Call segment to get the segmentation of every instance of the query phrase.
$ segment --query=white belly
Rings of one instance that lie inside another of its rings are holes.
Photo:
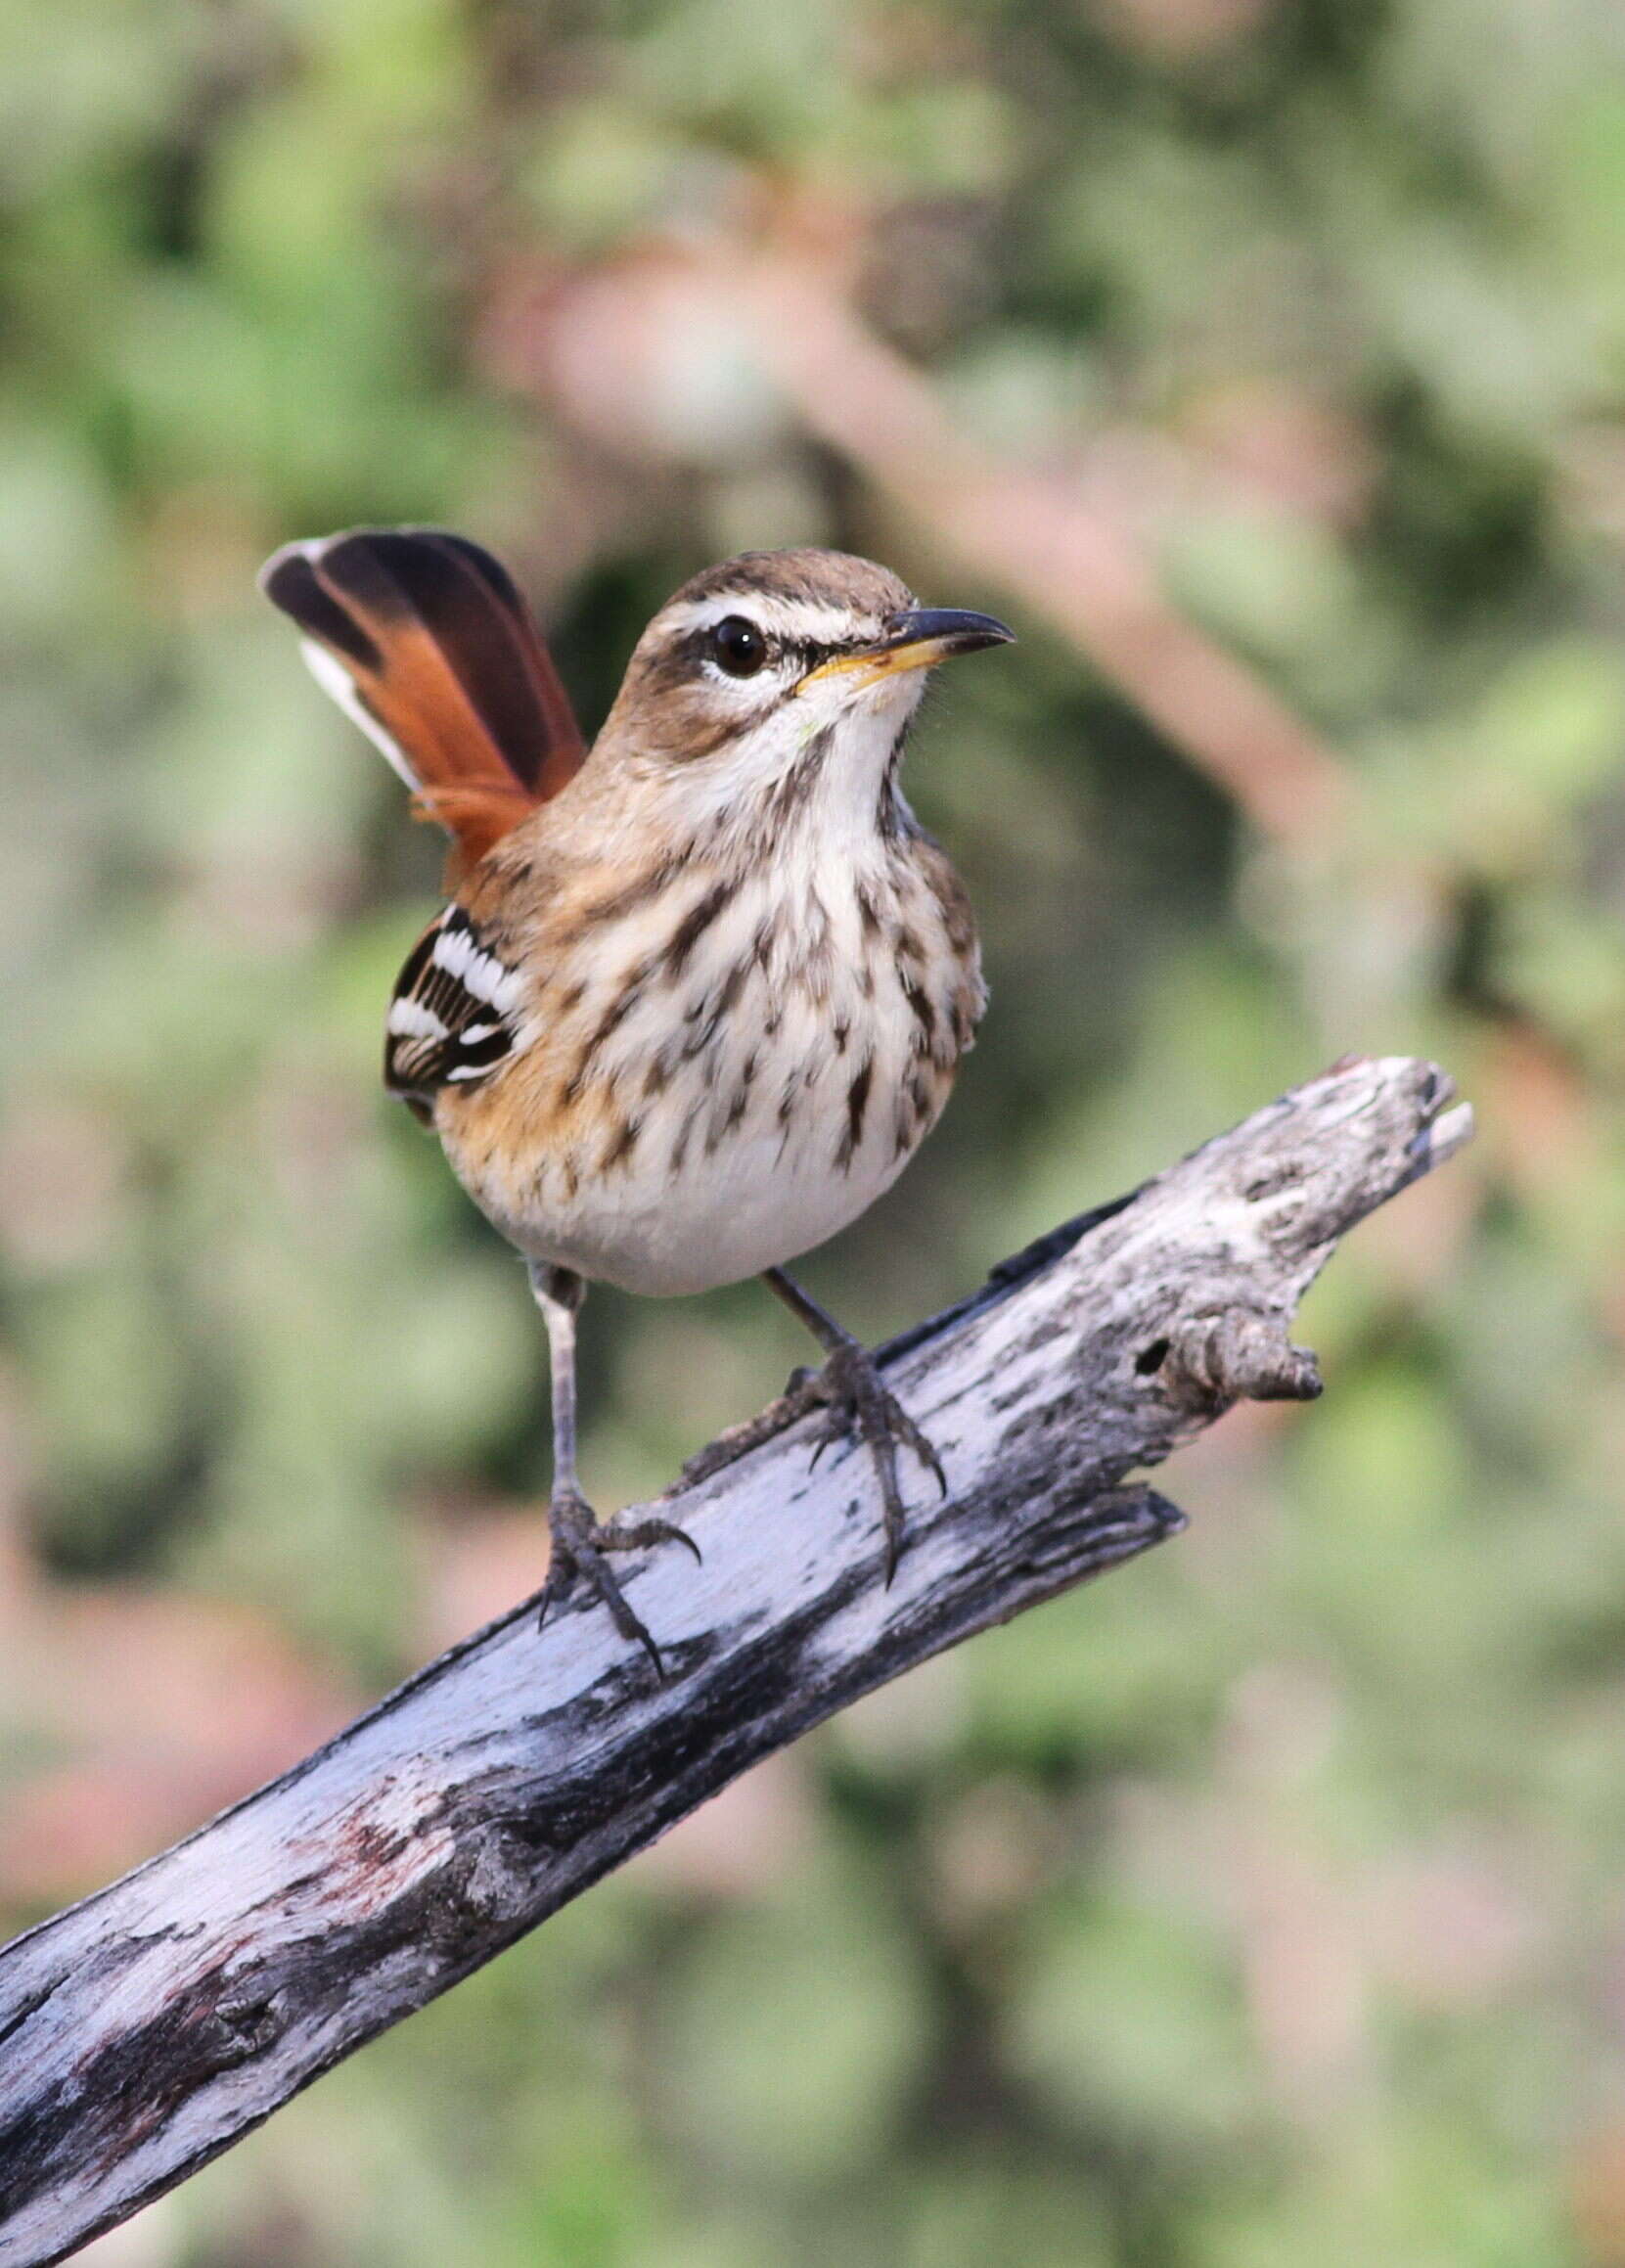
[[[813,1248],[854,1220],[896,1179],[946,1101],[965,1021],[954,987],[979,983],[932,931],[933,903],[923,894],[911,920],[924,943],[910,966],[879,952],[864,930],[851,882],[823,889],[812,912],[787,921],[783,887],[772,877],[740,890],[673,983],[653,978],[627,1002],[614,992],[614,971],[660,964],[631,925],[598,960],[609,975],[574,1000],[568,1024],[548,1023],[545,995],[537,1013],[539,1039],[499,1082],[471,1097],[443,1102],[436,1120],[460,1178],[497,1226],[527,1255],[644,1294],[686,1294],[743,1279]]]
[[[756,1014],[741,1016],[645,1110],[630,1155],[614,1164],[570,1174],[546,1160],[526,1185],[536,1194],[521,1209],[505,1203],[506,1190],[470,1188],[505,1233],[528,1254],[644,1294],[690,1293],[741,1280],[812,1249],[857,1218],[896,1179],[936,1115],[949,1082],[925,1078],[911,1051],[908,1018],[884,1001],[864,1003],[837,1050],[828,1017],[791,1002],[771,1044]],[[854,1105],[854,1085],[862,1079],[861,1107]]]
[[[617,1190],[607,1182],[586,1193],[569,1217],[548,1225],[546,1251],[535,1249],[536,1223],[529,1226],[534,1255],[626,1290],[653,1295],[687,1294],[746,1278],[822,1245],[862,1213],[891,1183],[907,1162],[907,1156],[865,1158],[860,1169],[838,1174],[789,1164],[774,1136],[728,1142],[708,1160],[674,1177],[659,1173],[633,1178]]]

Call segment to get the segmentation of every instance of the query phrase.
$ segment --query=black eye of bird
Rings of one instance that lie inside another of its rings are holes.
[[[766,642],[760,629],[747,618],[741,615],[730,615],[717,622],[710,632],[708,641],[710,656],[727,674],[741,678],[751,676],[762,667],[767,658]]]

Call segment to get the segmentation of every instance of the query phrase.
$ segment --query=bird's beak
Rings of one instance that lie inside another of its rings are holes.
[[[952,656],[1014,641],[1015,632],[993,616],[975,612],[950,609],[912,609],[895,613],[886,621],[884,639],[875,646],[831,657],[805,675],[798,689],[837,675],[852,675],[852,691],[907,671],[930,667]]]

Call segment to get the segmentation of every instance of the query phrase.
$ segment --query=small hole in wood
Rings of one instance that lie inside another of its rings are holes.
[[[1143,1377],[1151,1376],[1160,1368],[1169,1351],[1170,1340],[1164,1338],[1154,1340],[1146,1346],[1136,1358],[1135,1367],[1137,1374]]]

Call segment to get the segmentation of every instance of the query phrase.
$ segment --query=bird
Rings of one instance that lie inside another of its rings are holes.
[[[1011,642],[1008,626],[982,612],[923,607],[893,572],[858,556],[814,547],[745,552],[695,574],[652,616],[590,748],[532,613],[504,566],[472,539],[431,527],[359,528],[283,546],[260,570],[261,591],[296,626],[311,673],[384,753],[411,793],[413,812],[447,832],[446,901],[406,956],[385,1016],[384,1084],[438,1136],[452,1170],[479,1209],[524,1259],[549,1340],[554,1457],[542,1619],[581,1583],[664,1677],[661,1649],[627,1601],[614,1559],[693,1537],[663,1519],[599,1518],[581,1491],[576,1453],[576,1326],[589,1283],[658,1297],[696,1293],[760,1275],[816,1338],[825,1362],[791,1379],[792,1410],[825,1412],[819,1444],[855,1435],[870,1453],[879,1486],[888,1583],[905,1540],[900,1450],[947,1489],[937,1451],[885,1385],[871,1353],[786,1272],[786,1265],[848,1226],[896,1179],[939,1116],[987,1002],[976,927],[963,882],[904,798],[899,768],[928,674],[946,658]]]

